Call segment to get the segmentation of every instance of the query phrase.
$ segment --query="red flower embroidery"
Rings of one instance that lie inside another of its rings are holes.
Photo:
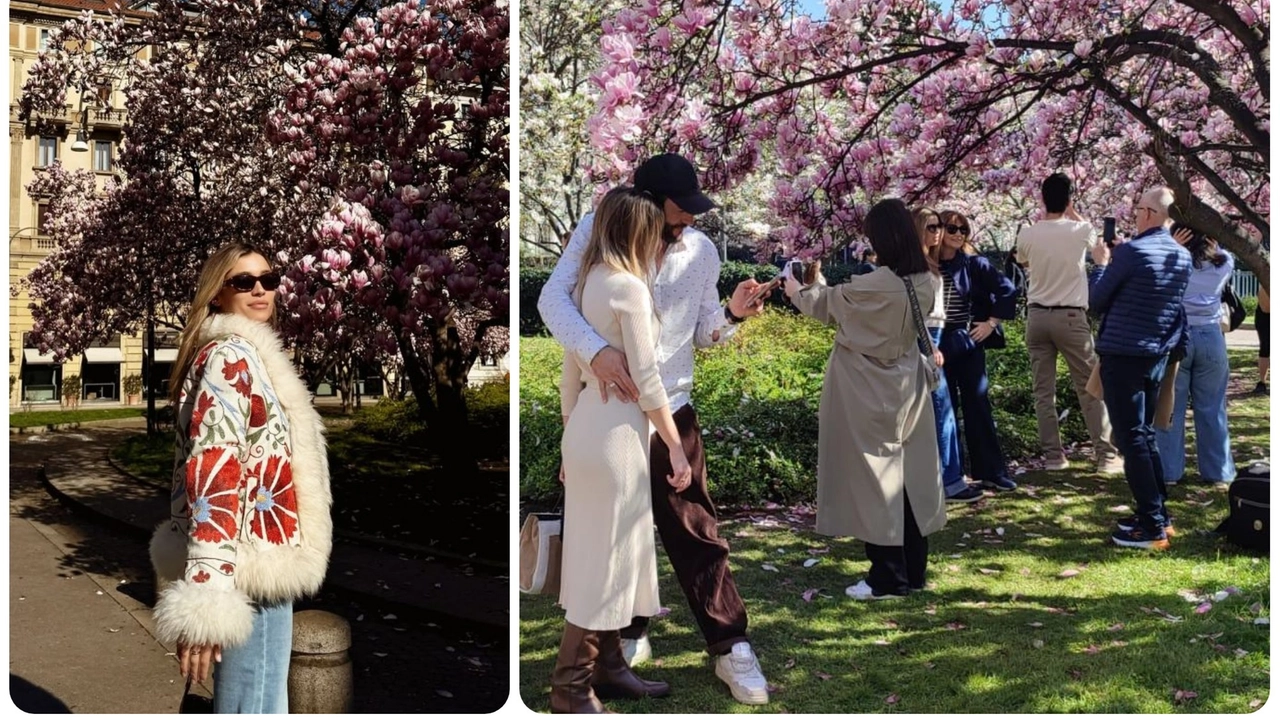
[[[189,518],[195,525],[192,533],[196,539],[203,542],[218,543],[235,538],[238,530],[237,519],[239,512],[239,488],[242,472],[240,463],[233,450],[222,448],[209,448],[187,461],[186,487]]]
[[[196,401],[196,406],[192,413],[189,431],[189,436],[193,439],[199,436],[203,419],[207,411],[213,407],[215,403],[212,397],[202,391]]]
[[[233,363],[224,361],[223,374],[225,380],[232,382],[233,386],[237,392],[246,397],[250,397],[250,390],[252,382],[251,376],[248,370],[248,362],[244,359],[240,359]]]
[[[249,528],[256,535],[274,544],[283,544],[297,532],[297,502],[292,480],[292,470],[289,461],[279,456],[274,455],[267,458],[265,472],[261,472],[259,482],[251,500],[254,506],[254,515]],[[256,476],[262,469],[261,463],[253,469]]]
[[[201,570],[191,579],[197,583],[204,583],[208,581],[211,577],[207,571]]]
[[[198,377],[202,374],[209,355],[216,346],[218,342],[214,341],[209,343],[202,348],[193,364],[194,368],[194,375]]]
[[[251,406],[249,422],[249,428],[261,427],[267,423],[267,411],[264,397],[256,394],[251,396]]]
[[[220,566],[220,570],[226,575],[232,575],[234,572],[234,566],[230,563],[224,563]]]

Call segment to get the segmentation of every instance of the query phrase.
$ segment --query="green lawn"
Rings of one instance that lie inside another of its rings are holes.
[[[127,418],[140,417],[145,415],[145,409],[133,407],[117,407],[119,408],[40,411],[10,413],[9,422],[11,428],[25,428]]]
[[[1114,521],[1132,500],[1124,481],[1090,475],[1083,457],[1068,471],[1024,474],[1019,492],[950,511],[948,527],[930,538],[930,582],[927,591],[904,600],[867,604],[847,599],[843,589],[861,578],[867,567],[859,540],[826,538],[812,533],[810,508],[778,508],[722,517],[721,534],[731,542],[733,570],[750,615],[752,641],[774,690],[771,704],[756,709],[736,704],[715,676],[682,594],[664,557],[660,562],[661,594],[671,613],[653,624],[655,664],[643,668],[644,677],[672,683],[670,699],[609,703],[616,711],[661,713],[786,712],[1004,713],[1008,712],[1247,713],[1267,700],[1269,689],[1269,626],[1256,622],[1269,617],[1269,560],[1223,545],[1208,533],[1226,513],[1226,490],[1195,484],[1193,461],[1185,481],[1171,490],[1170,503],[1179,531],[1169,552],[1157,553],[1119,549],[1106,541]],[[548,685],[563,619],[549,598],[521,596],[520,693],[530,708],[546,712]],[[1237,463],[1269,455],[1269,400],[1244,394],[1254,383],[1252,352],[1236,351],[1230,410]],[[1202,606],[1202,597],[1224,591],[1227,599]]]

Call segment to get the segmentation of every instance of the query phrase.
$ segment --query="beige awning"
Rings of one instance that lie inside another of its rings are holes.
[[[109,364],[122,363],[124,360],[121,350],[117,347],[109,347],[105,348],[89,348],[84,351],[84,361],[89,364]]]
[[[178,349],[174,348],[157,348],[155,351],[155,362],[160,363],[171,363],[176,362],[178,354]],[[144,358],[146,353],[144,352]]]
[[[34,348],[27,348],[23,350],[23,355],[25,363],[34,365],[39,364],[56,364],[53,354],[41,354],[39,350]]]

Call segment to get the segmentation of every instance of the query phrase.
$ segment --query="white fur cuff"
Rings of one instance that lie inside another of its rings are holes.
[[[165,643],[181,641],[197,645],[217,644],[226,647],[242,644],[248,639],[253,629],[254,609],[248,595],[236,588],[217,589],[183,580],[168,585],[160,594],[154,613],[158,637]]]

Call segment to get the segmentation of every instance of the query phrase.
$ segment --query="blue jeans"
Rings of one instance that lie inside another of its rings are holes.
[[[931,393],[935,416],[935,422],[940,458],[941,475],[944,492],[947,496],[953,496],[967,488],[960,453],[959,436],[949,390],[944,372],[940,374],[939,387]],[[935,346],[941,342],[942,328],[928,328]]]
[[[953,408],[958,408],[962,419],[965,446],[972,476],[977,481],[993,481],[1010,478],[999,443],[988,394],[989,383],[986,371],[984,349],[973,342],[966,328],[944,329],[940,346],[945,360],[943,368]]]
[[[1229,368],[1225,337],[1216,324],[1191,327],[1187,353],[1179,368],[1175,383],[1175,397],[1172,428],[1165,430],[1155,430],[1165,481],[1174,482],[1182,478],[1185,470],[1185,416],[1189,399],[1192,406],[1195,427],[1197,464],[1200,477],[1206,481],[1229,482],[1235,478],[1236,471],[1232,456],[1227,421],[1226,396]]]
[[[291,601],[273,605],[258,606],[255,613],[252,634],[243,645],[221,649],[222,661],[215,664],[213,701],[215,713],[249,714],[288,714],[287,684],[289,663],[291,654],[293,609]]]
[[[1160,456],[1155,437],[1154,419],[1157,394],[1168,357],[1141,357],[1102,355],[1100,371],[1105,404],[1112,423],[1114,443],[1123,457],[1125,475],[1136,505],[1136,512],[1144,530],[1156,534],[1167,524],[1168,515],[1165,505],[1167,493]]]

